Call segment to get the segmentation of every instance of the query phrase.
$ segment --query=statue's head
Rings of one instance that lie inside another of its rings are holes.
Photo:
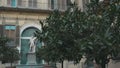
[[[34,36],[31,36],[31,38],[34,38]]]

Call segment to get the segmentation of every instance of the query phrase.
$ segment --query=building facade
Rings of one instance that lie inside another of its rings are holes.
[[[0,0],[0,32],[1,30],[0,34],[1,36],[5,36],[10,38],[11,40],[12,38],[11,44],[12,46],[14,42],[14,45],[18,45],[16,46],[20,45],[20,41],[19,40],[21,37],[21,33],[22,27],[26,24],[30,25],[31,24],[38,24],[39,22],[40,21],[45,19],[54,9],[58,9],[62,12],[64,12],[67,8],[68,6],[69,8],[70,0]]]
[[[42,31],[41,26],[39,23],[39,21],[44,21],[54,9],[57,9],[61,11],[62,12],[64,12],[69,6],[71,2],[71,1],[75,1],[80,9],[83,11],[84,11],[86,6],[84,5],[86,4],[90,1],[88,0],[0,0],[0,36],[4,36],[9,38],[11,41],[9,42],[9,46],[18,47],[19,51],[23,54],[22,57],[23,57],[20,61],[21,64],[25,64],[26,62],[25,54],[28,52],[29,40],[34,34],[35,30],[37,30]],[[73,62],[68,62],[66,61],[64,62],[65,66],[63,67],[68,68],[84,68],[84,62],[86,59],[84,58],[79,64],[74,66]],[[57,64],[58,68],[60,68],[60,64],[59,63]],[[40,62],[38,62],[44,64],[44,62],[42,61]],[[39,43],[39,47],[40,46],[43,44]]]
[[[7,44],[10,46],[17,47],[22,55],[21,57],[22,57],[20,61],[21,64],[26,64],[26,59],[27,61],[26,54],[28,52],[29,46],[29,41],[31,37],[32,36],[33,36],[35,31],[37,30],[42,31],[41,26],[39,22],[39,21],[43,21],[48,17],[51,12],[53,12],[53,10],[57,9],[61,11],[62,12],[64,12],[69,6],[71,2],[71,1],[75,1],[73,0],[0,0],[0,36],[8,37],[10,40],[11,41]],[[82,10],[83,10],[83,3],[86,3],[82,1],[85,1],[83,0],[75,0],[76,3],[78,3],[78,7],[79,5]],[[43,60],[38,63],[44,64]],[[41,42],[40,44],[39,42],[39,46],[42,46]]]
[[[32,25],[34,24],[35,25],[39,24],[39,21],[44,20],[47,16],[48,18],[49,13],[51,13],[54,9],[58,9],[58,8],[62,11],[64,11],[67,7],[66,8],[67,2],[63,2],[67,0],[57,0],[59,1],[55,0],[0,0],[0,32],[1,30],[0,35],[4,36],[3,35],[11,39],[12,41],[11,40],[11,45],[16,45],[14,46],[18,45],[16,46],[20,45],[20,41],[19,40],[21,37],[21,33],[22,33],[21,31],[25,24],[27,27],[27,23],[28,25],[32,24]]]

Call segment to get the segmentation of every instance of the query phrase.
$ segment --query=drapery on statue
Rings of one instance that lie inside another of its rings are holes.
[[[36,41],[36,37],[33,37],[33,35],[30,39],[30,46],[29,51],[34,53],[35,52],[36,44],[35,45]]]

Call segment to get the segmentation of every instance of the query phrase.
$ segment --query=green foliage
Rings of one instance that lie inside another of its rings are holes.
[[[91,25],[89,29],[93,30],[92,31],[92,33],[87,37],[81,40],[80,43],[83,49],[83,53],[84,51],[88,59],[96,59],[94,60],[98,63],[96,64],[101,64],[102,66],[102,68],[105,68],[105,64],[108,63],[109,58],[108,60],[107,56],[110,55],[113,57],[119,56],[118,55],[120,52],[119,48],[120,48],[119,44],[120,44],[120,19],[119,21],[120,15],[120,1],[116,0],[109,2],[109,5],[105,6],[102,6],[99,4],[96,5],[101,8],[97,9],[97,10],[101,10],[99,12],[95,11],[94,12],[92,8],[92,11],[89,11],[90,9],[89,10],[88,8],[89,13],[86,13],[88,17],[86,20],[90,23],[91,23]]]
[[[19,60],[20,58],[19,51],[15,48],[8,47],[8,49],[9,50],[5,51],[3,61],[13,63],[15,61]]]
[[[64,12],[66,13],[62,14],[58,11],[57,10],[55,11],[46,19],[45,26],[44,25],[42,26],[43,30],[42,34],[41,32],[36,32],[36,36],[41,40],[44,42],[45,42],[46,45],[44,49],[47,50],[44,52],[46,52],[45,54],[49,60],[49,61],[60,62],[64,61],[65,60],[79,62],[81,58],[82,54],[80,52],[80,46],[75,42],[79,39],[84,37],[85,36],[80,29],[81,27],[81,29],[85,29],[86,31],[86,27],[83,25],[81,25],[81,23],[85,24],[86,26],[86,24],[83,19],[85,19],[85,13],[80,11],[80,10],[77,9],[79,8],[73,7],[73,11],[71,13],[71,8]],[[40,23],[43,24],[43,22]],[[86,35],[88,35],[87,33]]]
[[[6,43],[9,41],[8,38],[2,37],[0,37],[0,60],[4,63],[9,62],[13,63],[15,61],[19,60],[20,56],[19,58],[19,51],[15,48],[9,46],[8,47]]]
[[[54,62],[58,61],[61,62],[65,60],[79,62],[81,58],[82,55],[86,55],[87,59],[93,60],[93,58],[96,62],[96,63],[101,65],[103,67],[101,68],[105,68],[105,64],[108,63],[109,58],[108,60],[107,56],[110,55],[113,57],[116,57],[120,52],[120,30],[120,1],[118,0],[112,0],[106,5],[99,3],[99,0],[90,0],[93,1],[89,4],[88,5],[88,10],[85,11],[87,12],[82,12],[75,6],[69,9],[62,14],[58,11],[55,11],[47,18],[45,23],[41,22],[40,22],[42,25],[43,31],[42,33],[37,31],[36,34],[36,35],[40,41],[42,41],[47,45],[39,51],[43,52],[42,53],[38,52],[44,56],[41,57],[49,61],[54,61]]]
[[[5,44],[6,46],[6,42],[7,44],[8,39],[4,37],[0,37],[0,59],[1,61],[4,55],[3,54],[4,50],[6,50],[7,50]],[[6,49],[4,49],[4,48],[5,48]]]

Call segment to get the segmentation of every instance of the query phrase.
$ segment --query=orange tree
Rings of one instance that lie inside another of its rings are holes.
[[[37,38],[45,43],[46,46],[43,48],[41,49],[43,50],[38,51],[38,53],[41,57],[47,61],[60,62],[62,63],[62,68],[63,68],[63,61],[66,60],[71,61],[75,61],[75,63],[79,62],[82,56],[82,53],[80,51],[80,46],[76,43],[78,39],[82,38],[86,35],[83,36],[83,34],[80,34],[81,32],[80,28],[84,27],[84,24],[82,27],[81,23],[85,23],[83,22],[84,20],[82,19],[85,19],[85,13],[80,11],[77,7],[72,7],[73,11],[71,13],[71,8],[64,12],[64,14],[57,10],[56,10],[46,19],[45,23],[43,22],[41,22],[43,31],[42,32],[42,33],[37,31],[36,34]],[[88,34],[87,32],[86,36]],[[41,53],[42,52],[44,53]],[[39,54],[40,53],[42,54]]]
[[[119,47],[120,49],[119,43],[120,45],[120,37],[119,39],[120,35],[120,18],[119,20],[120,16],[120,0],[112,0],[107,2],[109,3],[99,3],[99,0],[90,0],[92,1],[89,5],[88,3],[88,8],[87,13],[86,13],[88,18],[87,19],[86,18],[87,22],[91,23],[91,26],[88,28],[92,30],[92,32],[88,37],[84,37],[86,38],[80,40],[79,44],[82,46],[83,50],[83,51],[86,55],[87,59],[94,59],[99,66],[101,68],[105,68],[105,64],[108,63],[109,59],[109,58],[106,57],[109,55],[113,56],[110,58],[115,58],[120,52]]]
[[[7,63],[7,62],[11,63],[11,67],[12,67],[12,63],[15,61],[19,60],[20,56],[19,58],[20,54],[19,56],[19,52],[15,47],[11,47],[6,44],[9,42],[8,38],[4,37],[0,37],[0,59],[3,63]]]
[[[41,53],[42,55],[40,56],[48,61],[60,62],[63,64],[63,61],[66,60],[75,61],[76,63],[80,61],[82,55],[86,55],[86,57],[89,61],[89,59],[95,60],[99,67],[104,68],[105,68],[105,64],[108,63],[109,58],[108,60],[107,56],[110,55],[113,57],[116,57],[120,51],[119,48],[120,48],[119,44],[120,44],[120,6],[120,1],[118,0],[112,0],[106,5],[99,3],[99,0],[91,0],[91,3],[88,4],[88,7],[86,11],[85,12],[81,12],[78,8],[74,6],[70,9],[69,9],[62,14],[58,11],[54,11],[46,20],[45,23],[41,22],[42,26],[43,32],[36,32],[36,36],[37,36],[39,40],[43,41],[46,45],[43,49],[43,53]],[[39,50],[38,53],[40,53]],[[63,65],[61,66],[63,67]]]

